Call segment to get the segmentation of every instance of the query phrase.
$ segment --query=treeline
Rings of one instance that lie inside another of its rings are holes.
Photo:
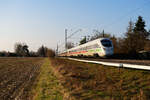
[[[129,26],[128,24],[127,31],[124,33],[123,33],[122,37],[117,37],[108,33],[102,32],[97,31],[99,30],[94,30],[95,34],[92,36],[87,38],[87,36],[83,38],[80,42],[80,44],[83,44],[89,41],[99,38],[103,37],[110,38],[112,40],[114,48],[114,54],[117,55],[122,55],[122,57],[132,57],[134,58],[138,56],[138,54],[145,52],[145,53],[149,54],[149,55],[146,56],[150,56],[150,35],[150,30],[146,30],[145,27],[146,27],[145,22],[141,16],[139,16],[136,22],[130,21],[129,22]]]
[[[40,46],[36,52],[34,51],[29,51],[29,46],[25,43],[16,43],[14,47],[14,52],[11,52],[7,51],[9,52],[3,51],[0,52],[0,57],[54,57],[55,55],[55,51],[42,45],[41,48]]]
[[[115,43],[114,41],[114,45],[117,45],[115,46],[117,50],[114,52],[119,53],[132,54],[136,54],[140,52],[141,51],[149,51],[150,49],[150,44],[149,46],[150,40],[149,35],[150,37],[150,31],[146,30],[145,27],[145,25],[146,27],[145,22],[141,16],[139,16],[137,21],[135,23],[131,21],[130,20],[129,24],[127,28],[127,32],[124,35],[124,37],[117,39],[119,40]]]

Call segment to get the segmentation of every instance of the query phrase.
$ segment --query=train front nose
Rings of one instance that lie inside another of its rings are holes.
[[[109,56],[113,55],[114,51],[113,53],[113,48],[111,47],[109,48],[105,48],[105,56]]]
[[[113,55],[113,47],[112,42],[108,39],[104,39],[100,41],[102,42],[101,43],[104,51],[104,56],[109,56]]]

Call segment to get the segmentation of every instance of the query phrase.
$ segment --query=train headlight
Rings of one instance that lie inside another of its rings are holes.
[[[102,48],[105,50],[106,50],[106,48]]]

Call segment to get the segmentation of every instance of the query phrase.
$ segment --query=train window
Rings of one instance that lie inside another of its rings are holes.
[[[112,45],[110,40],[108,40],[104,39],[106,40],[101,40],[102,45],[106,47],[111,47]]]

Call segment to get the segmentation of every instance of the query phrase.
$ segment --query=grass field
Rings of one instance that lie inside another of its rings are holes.
[[[128,69],[121,69],[94,64],[85,63],[58,58],[54,58],[48,59],[50,58],[0,58],[0,100],[150,100],[150,72],[148,71]]]
[[[56,76],[60,77],[61,75],[61,84],[67,89],[69,94],[77,100],[149,100],[150,98],[150,72],[148,71],[139,70],[127,69],[120,69],[112,67],[110,67],[94,64],[85,63],[74,61],[64,59],[60,59],[56,58],[58,59],[51,59],[52,65],[53,65],[55,70],[55,71],[60,74]]]

